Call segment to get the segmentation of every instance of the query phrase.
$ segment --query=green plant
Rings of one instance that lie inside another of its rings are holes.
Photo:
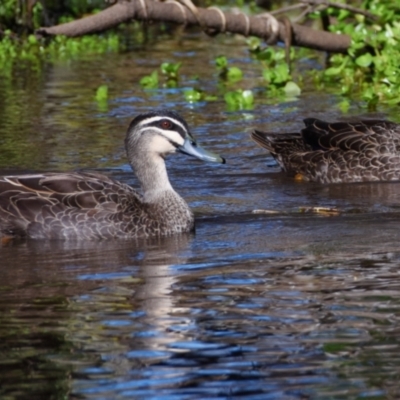
[[[263,67],[263,77],[268,85],[282,86],[292,79],[285,57],[285,51],[282,49],[276,49],[272,47],[261,48],[259,41],[252,39],[254,40],[249,41],[250,51],[256,59],[260,62]]]
[[[141,78],[139,82],[141,86],[147,89],[153,89],[158,88],[159,81],[158,78],[158,73],[157,71],[153,71],[150,75],[145,76],[142,78]]]
[[[242,90],[238,89],[240,90],[226,92],[224,96],[225,101],[227,105],[229,111],[233,111],[247,109],[252,109],[254,106],[254,96],[252,90]]]
[[[265,68],[264,68],[262,73],[263,75],[264,80],[270,85],[281,86],[290,81],[291,79],[291,74],[290,74],[288,65],[284,64],[278,64],[278,65]]]
[[[105,35],[93,36],[84,36],[77,38],[68,38],[64,36],[56,36],[50,43],[45,52],[53,59],[68,59],[97,54],[103,54],[109,52],[115,52],[119,51],[121,47],[120,42],[120,37],[116,34],[111,32]]]
[[[45,50],[41,41],[38,41],[34,35],[29,35],[25,40],[21,41],[10,31],[8,30],[4,32],[4,36],[2,40],[0,40],[0,74],[5,75],[10,74],[14,65],[18,61],[23,62],[23,64],[28,64],[33,68],[38,68],[44,58]]]
[[[32,10],[32,24],[34,28],[35,29],[39,28],[42,24],[43,14],[44,9],[42,3],[40,2],[36,2]]]
[[[240,81],[243,77],[243,73],[240,68],[236,67],[228,67],[228,61],[226,57],[224,56],[220,56],[215,59],[215,64],[218,71],[219,78],[223,80],[224,81],[229,82],[231,83]]]
[[[166,76],[166,80],[164,86],[169,88],[173,88],[177,87],[178,83],[178,73],[182,63],[169,63],[165,62],[160,65],[160,70],[162,74]],[[149,75],[143,77],[139,82],[141,86],[147,89],[153,89],[158,88],[160,82],[159,79],[159,75],[157,69]]]
[[[97,88],[95,96],[96,101],[100,102],[105,101],[108,99],[108,86],[106,85],[101,85]]]
[[[253,57],[260,62],[263,68],[262,71],[263,80],[267,83],[267,90],[269,95],[272,96],[286,98],[293,98],[299,96],[301,92],[300,87],[294,82],[287,63],[286,58],[285,50],[271,47],[262,48],[260,39],[255,38],[250,38],[248,41],[249,50]],[[294,59],[294,54],[292,51],[291,55],[291,59]]]
[[[347,11],[328,8],[326,12],[337,19],[338,23],[331,27],[332,31],[345,33],[351,36],[352,44],[347,54],[335,54],[330,59],[331,66],[322,73],[321,82],[328,87],[338,87],[342,95],[363,100],[368,108],[373,110],[381,103],[392,105],[400,104],[400,76],[398,72],[400,63],[400,7],[394,2],[387,0],[365,0],[362,6],[379,17],[379,23],[359,15],[354,18]],[[349,23],[350,16],[354,23]]]
[[[195,88],[190,88],[192,89],[185,90],[184,93],[185,100],[191,103],[193,103],[201,101],[213,101],[217,100],[217,97],[212,95],[207,94],[202,90]]]
[[[96,89],[95,100],[96,100],[99,111],[103,112],[107,111],[108,107],[108,86],[106,85],[101,85]]]
[[[295,98],[301,95],[301,91],[300,87],[294,82],[290,81],[288,82],[287,82],[283,88],[283,91],[288,98]]]
[[[181,66],[181,63],[169,63],[165,62],[161,64],[160,69],[163,75],[165,75],[167,79],[166,80],[165,86],[170,88],[177,87],[178,81],[178,73]]]
[[[0,4],[0,22],[5,22],[10,20],[14,18],[16,11],[18,7],[18,3],[17,0],[3,0]]]
[[[204,99],[204,95],[203,92],[197,89],[192,88],[188,90],[185,90],[184,92],[184,96],[186,101],[192,103],[194,103],[200,101]]]
[[[47,45],[45,39],[37,39],[35,35],[29,35],[22,39],[9,30],[5,30],[3,38],[0,41],[0,62],[1,66],[0,71],[1,76],[10,74],[14,66],[22,64],[25,68],[38,69],[45,60],[52,60],[67,59],[87,57],[96,54],[100,54],[108,52],[116,52],[121,48],[119,36],[115,33],[111,33],[101,36],[87,36],[79,38],[69,38],[62,36],[57,36]]]

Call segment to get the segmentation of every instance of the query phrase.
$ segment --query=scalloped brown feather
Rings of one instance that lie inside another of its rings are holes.
[[[262,147],[266,148],[278,162],[284,171],[291,175],[300,174],[306,180],[322,183],[331,183],[373,181],[389,181],[400,180],[400,125],[388,121],[378,120],[365,120],[353,122],[341,122],[331,123],[312,118],[304,119],[306,127],[298,133],[272,133],[254,130],[251,135],[252,139]]]
[[[0,228],[3,236],[55,239],[80,238],[82,239],[143,237],[171,233],[163,222],[157,219],[159,213],[158,206],[143,203],[140,195],[129,186],[113,180],[106,176],[98,174],[81,173],[52,174],[38,174],[0,178]],[[190,226],[187,230],[191,230],[194,226]]]

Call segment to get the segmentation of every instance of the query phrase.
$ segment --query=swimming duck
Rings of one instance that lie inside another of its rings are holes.
[[[62,239],[133,238],[172,234],[192,231],[194,227],[194,217],[188,205],[170,184],[164,159],[168,154],[178,152],[193,156],[201,160],[220,163],[226,162],[223,158],[204,149],[198,145],[193,137],[185,120],[175,112],[164,110],[155,111],[139,115],[133,119],[128,128],[125,141],[125,145],[128,159],[141,185],[142,195],[127,185],[100,174],[75,172],[63,173],[50,173],[0,177],[0,238],[27,237],[37,239]]]
[[[298,179],[323,183],[362,182],[373,181],[391,181],[400,179],[400,125],[392,122],[381,120],[362,120],[354,122],[339,122],[331,123],[313,118],[304,119],[305,127],[298,133],[272,133],[255,130],[251,133],[252,139],[259,145],[269,151],[284,171]]]

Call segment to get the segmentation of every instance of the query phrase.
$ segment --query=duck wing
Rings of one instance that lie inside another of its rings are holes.
[[[363,153],[369,150],[373,150],[379,154],[395,154],[399,152],[400,134],[400,129],[399,125],[388,121],[378,120],[362,120],[354,122],[339,122],[331,123],[313,118],[308,118],[304,120],[306,127],[301,132],[304,143],[313,150],[340,150],[345,151],[352,150],[358,153]]]
[[[111,215],[117,216],[138,209],[141,203],[141,197],[129,186],[115,181],[104,175],[92,173],[51,173],[49,174],[37,174],[17,176],[6,176],[0,178],[0,230],[5,234],[16,236],[26,236],[28,231],[36,230],[41,232],[38,236],[51,236],[50,232],[62,232],[65,227],[79,226],[91,220],[98,224],[101,219],[110,218]],[[42,231],[48,232],[46,235]]]
[[[400,179],[400,125],[389,121],[377,120],[362,120],[354,122],[339,122],[331,123],[313,118],[304,119],[305,127],[298,133],[286,133],[280,134],[258,131],[253,131],[252,138],[261,146],[269,150],[284,171],[291,175],[307,180],[323,183],[356,182],[363,181],[391,181]]]

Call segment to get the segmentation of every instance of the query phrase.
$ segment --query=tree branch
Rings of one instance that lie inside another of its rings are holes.
[[[355,14],[358,14],[363,15],[368,18],[374,21],[378,21],[379,17],[365,10],[360,9],[346,4],[332,2],[327,0],[300,0],[301,4],[302,3],[318,6],[318,5],[322,5],[326,7],[329,7],[341,9],[349,11]]]
[[[271,16],[267,19],[254,16],[248,16],[242,13],[223,12],[214,8],[198,8],[195,14],[185,7],[176,3],[167,3],[150,0],[143,1],[135,0],[128,2],[119,2],[97,14],[67,23],[38,29],[36,33],[40,35],[55,35],[80,36],[106,30],[133,19],[144,21],[152,21],[174,23],[184,25],[197,25],[205,29],[217,32],[226,32],[248,36],[254,36],[262,38],[270,43],[284,42],[287,34],[285,25]],[[292,45],[332,52],[346,52],[351,42],[350,36],[321,31],[292,23]]]

